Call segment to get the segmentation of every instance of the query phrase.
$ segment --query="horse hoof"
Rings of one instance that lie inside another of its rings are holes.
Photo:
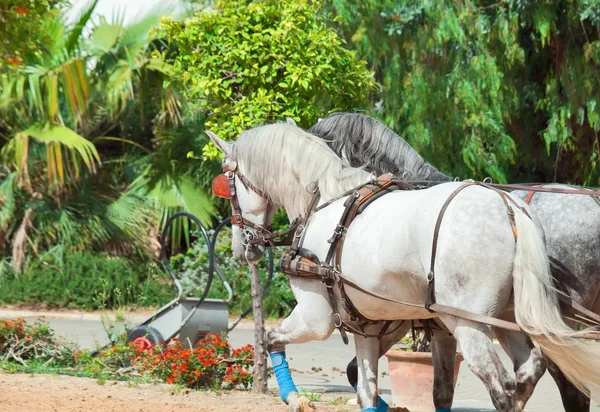
[[[310,400],[303,396],[299,396],[293,393],[291,393],[287,400],[290,412],[311,412],[316,411],[316,407]]]

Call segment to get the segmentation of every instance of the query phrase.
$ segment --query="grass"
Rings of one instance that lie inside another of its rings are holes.
[[[331,400],[331,404],[332,404],[335,406],[341,406],[346,405],[351,398],[347,397],[338,397],[338,398]]]
[[[313,392],[309,392],[302,388],[300,388],[300,390],[299,395],[305,397],[311,401],[316,402],[320,402],[322,399],[322,395],[321,393]]]

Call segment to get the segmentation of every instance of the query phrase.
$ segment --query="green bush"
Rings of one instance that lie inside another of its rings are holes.
[[[273,0],[259,1],[219,0],[210,8],[182,22],[164,19],[157,34],[170,46],[163,56],[170,64],[170,81],[183,83],[183,93],[188,100],[210,114],[206,126],[226,138],[236,138],[241,131],[265,122],[281,121],[285,115],[292,117],[303,127],[307,127],[332,110],[351,110],[364,108],[370,94],[375,88],[371,73],[352,51],[346,49],[341,38],[326,26],[326,21],[320,13],[320,2],[306,1],[283,2]],[[217,150],[211,145],[204,153],[216,157]]]
[[[175,296],[175,289],[155,264],[143,264],[123,258],[110,258],[103,254],[88,252],[79,252],[66,255],[61,259],[51,256],[45,256],[40,259],[30,260],[23,273],[15,274],[8,271],[0,276],[0,304],[38,304],[53,308],[67,308],[88,310],[109,309],[124,307],[145,307],[162,305]]]

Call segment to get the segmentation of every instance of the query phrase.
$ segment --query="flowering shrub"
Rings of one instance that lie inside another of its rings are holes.
[[[105,350],[100,351],[97,357],[91,357],[89,352],[81,352],[74,355],[79,367],[92,375],[114,375],[118,376],[127,375],[141,375],[174,384],[195,388],[213,389],[242,387],[247,388],[252,385],[252,375],[249,369],[253,365],[254,351],[251,344],[238,349],[232,349],[228,342],[219,335],[213,335],[209,334],[197,343],[196,347],[189,349],[185,348],[182,342],[176,339],[167,345],[158,345],[152,346],[146,339],[140,339],[129,343],[122,341]]]
[[[58,338],[54,335],[54,331],[49,328],[44,319],[39,319],[32,323],[27,323],[22,317],[15,320],[0,320],[0,357],[3,362],[15,362],[24,365],[31,361],[35,361],[54,366],[70,366],[74,364],[74,354],[77,349],[75,345]]]
[[[196,347],[191,349],[185,349],[181,341],[175,340],[163,349],[159,345],[149,350],[146,345],[132,344],[137,357],[134,363],[147,373],[151,374],[168,383],[182,385],[192,388],[233,388],[237,386],[249,387],[252,382],[252,376],[249,370],[253,363],[254,351],[252,345],[248,345],[241,348],[232,350],[228,342],[219,335],[213,335],[209,334],[197,343]]]
[[[251,344],[237,349],[232,349],[228,342],[219,334],[208,334],[191,349],[185,348],[182,342],[175,339],[168,345],[158,344],[153,346],[147,339],[141,338],[129,343],[124,336],[110,347],[101,350],[94,357],[89,350],[79,351],[76,345],[56,337],[53,331],[43,319],[28,324],[24,319],[18,318],[14,320],[0,320],[0,367],[19,370],[18,365],[28,367],[37,363],[62,370],[66,369],[100,378],[123,376],[129,377],[142,376],[192,388],[217,389],[232,389],[238,387],[248,388],[252,383],[252,375],[249,369],[253,366],[254,350]]]

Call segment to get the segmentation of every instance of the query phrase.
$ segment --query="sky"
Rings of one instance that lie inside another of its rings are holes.
[[[125,23],[129,22],[146,13],[154,7],[160,7],[165,11],[165,15],[175,14],[184,10],[183,1],[179,0],[99,0],[95,10],[94,16],[102,16],[106,17],[108,21],[112,21],[113,16],[118,15],[118,13],[124,13],[124,17]],[[67,12],[68,21],[72,21],[78,16],[89,0],[71,0],[73,5]]]

